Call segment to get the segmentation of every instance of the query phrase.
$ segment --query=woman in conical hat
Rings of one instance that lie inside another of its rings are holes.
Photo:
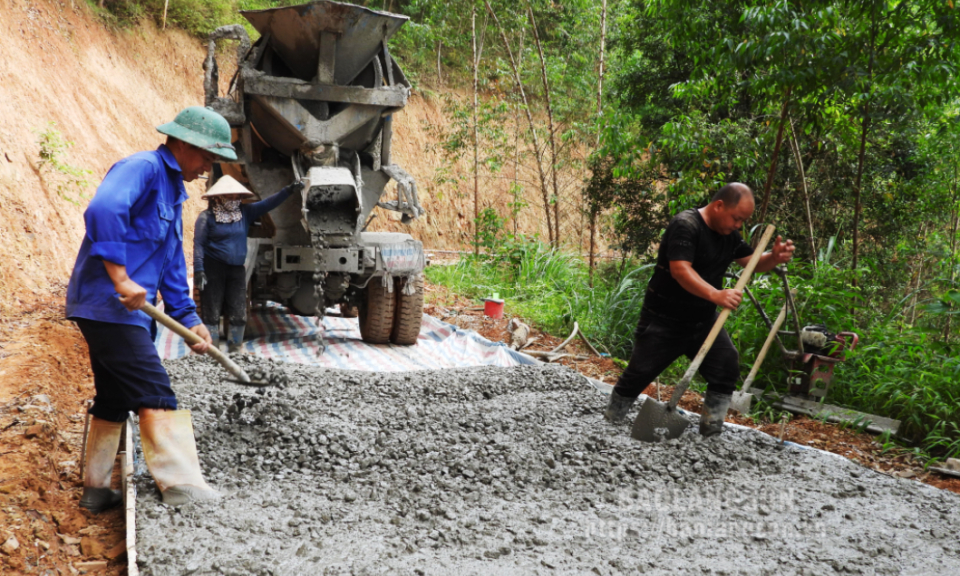
[[[253,193],[231,176],[225,174],[201,198],[209,200],[209,208],[199,215],[196,222],[194,242],[194,281],[201,294],[201,315],[215,345],[219,344],[221,311],[226,315],[229,327],[226,334],[229,352],[240,351],[246,320],[246,277],[244,268],[247,252],[247,238],[250,227],[258,218],[276,208],[292,195],[299,193],[303,186],[301,182],[291,184],[265,200],[244,204],[242,200],[255,197]]]

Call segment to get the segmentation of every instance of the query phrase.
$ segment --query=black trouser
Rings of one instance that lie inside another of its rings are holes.
[[[714,320],[694,325],[669,324],[664,321],[641,317],[635,335],[635,343],[628,366],[619,379],[614,390],[620,397],[635,398],[664,370],[682,355],[694,358],[713,326]],[[699,373],[708,381],[707,389],[715,393],[730,394],[735,390],[739,377],[739,355],[726,331],[721,330],[699,368]]]
[[[244,326],[246,322],[246,281],[244,265],[231,266],[209,257],[204,260],[204,270],[207,280],[207,284],[201,292],[201,313],[204,324],[215,325],[219,323],[222,311],[230,326]]]
[[[90,413],[94,416],[112,422],[125,421],[129,411],[136,411],[140,408],[164,409],[177,410],[177,400],[167,373],[162,365],[149,330],[141,326],[105,322],[76,318],[76,322],[88,345],[96,393]]]

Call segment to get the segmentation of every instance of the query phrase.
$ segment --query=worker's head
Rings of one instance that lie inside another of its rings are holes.
[[[200,198],[209,200],[212,203],[223,203],[240,201],[255,196],[244,185],[229,175],[224,175]]]
[[[167,137],[166,144],[175,158],[181,170],[184,182],[192,182],[202,175],[211,171],[213,163],[220,160],[217,156],[210,152],[171,136]]]
[[[236,160],[237,156],[231,143],[231,131],[228,122],[214,110],[193,105],[181,111],[173,121],[156,127],[159,132],[168,136],[167,144],[180,166],[184,181],[190,182],[211,169],[213,162],[224,160]]]
[[[728,235],[740,229],[753,213],[755,206],[754,196],[750,188],[744,184],[735,182],[722,187],[713,197],[708,207],[709,218],[707,223],[710,228],[722,235]]]

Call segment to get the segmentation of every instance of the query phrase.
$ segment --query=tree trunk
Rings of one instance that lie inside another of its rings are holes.
[[[853,288],[858,286],[858,279],[855,273],[858,267],[859,245],[859,225],[862,209],[862,176],[864,167],[866,142],[870,124],[870,103],[868,99],[863,108],[862,130],[857,172],[854,188],[855,200],[855,209],[853,225],[852,268],[854,275],[852,281]],[[871,28],[870,56],[867,79],[868,87],[872,85],[873,67],[874,66],[877,26],[875,18]]]
[[[495,22],[507,53],[518,89],[519,89],[532,136],[542,196],[544,203],[544,208],[550,245],[554,245],[552,220],[550,209],[546,175],[543,169],[540,144],[539,139],[523,85],[518,66],[504,31],[488,0],[484,0],[487,10]]]
[[[917,305],[919,298],[919,293],[921,288],[923,267],[923,257],[921,254],[916,277],[916,283],[913,292],[911,307],[911,316],[910,325],[912,328],[915,324],[917,315]],[[918,235],[918,242],[922,242],[926,222],[920,224]]]
[[[532,7],[528,1],[528,13],[541,65],[541,74],[545,92],[545,99],[548,118],[548,131],[551,154],[551,168],[554,209],[554,248],[559,247],[560,235],[560,216],[559,212],[560,200],[557,178],[557,157],[555,141],[555,133],[550,86],[548,79],[545,57],[540,40],[536,22]]]
[[[950,273],[949,277],[948,288],[953,288],[954,282],[956,278],[957,258],[957,241],[958,227],[960,227],[960,189],[958,189],[958,166],[955,162],[954,169],[953,196],[954,213],[952,230],[950,244]],[[944,330],[944,339],[949,345],[952,315],[947,315],[947,318]]]
[[[476,28],[475,22],[476,18],[476,6],[474,5],[472,12],[472,47],[473,69],[473,131],[474,181],[474,231],[475,255],[479,255],[479,188],[478,184],[479,154],[478,107],[478,58]]]
[[[817,264],[817,255],[816,250],[814,228],[810,203],[809,191],[807,185],[805,172],[800,151],[793,124],[792,119],[788,119],[791,129],[790,140],[791,148],[794,154],[796,164],[798,168],[804,199],[808,230],[808,242],[811,252],[811,262],[815,267]]]
[[[441,56],[442,40],[437,42],[437,65],[438,81],[438,85],[442,85],[442,77],[441,60]]]
[[[605,32],[607,0],[603,0],[601,10],[601,28],[600,51],[598,81],[597,108],[597,135],[595,148],[599,148],[602,130],[600,125],[602,114],[602,100],[605,57]],[[589,286],[593,288],[593,281],[595,266],[595,254],[596,246],[595,242],[597,217],[597,210],[592,200],[588,202],[590,217],[589,265]]]
[[[853,226],[852,269],[854,272],[852,283],[855,288],[858,284],[858,280],[856,275],[856,271],[858,267],[859,235],[858,229],[862,210],[861,193],[862,176],[865,162],[865,150],[870,121],[869,114],[869,104],[867,104],[864,111],[864,115],[862,121],[862,129],[857,172],[854,185],[854,215]]]
[[[782,142],[785,124],[788,112],[792,87],[788,86],[785,92],[780,118],[778,132],[764,189],[762,204],[758,220],[761,223],[765,222],[770,196],[770,192],[778,161],[779,152]]]
[[[520,143],[520,131],[519,102],[515,111],[515,145],[514,168],[513,188],[512,193],[514,205],[511,211],[513,218],[514,236],[518,236],[519,231],[518,221],[519,215],[518,201],[519,177]]]

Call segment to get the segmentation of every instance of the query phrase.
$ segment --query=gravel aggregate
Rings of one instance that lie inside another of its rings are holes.
[[[165,363],[182,407],[191,409],[205,478],[225,495],[219,500],[173,508],[164,506],[142,463],[138,465],[137,551],[144,576],[183,574],[264,575],[321,574],[708,574],[712,575],[849,574],[960,574],[960,496],[919,483],[885,476],[831,454],[788,446],[756,431],[727,428],[721,437],[704,440],[692,429],[678,439],[656,444],[638,443],[629,437],[630,422],[612,426],[601,419],[606,399],[573,371],[552,365],[392,373],[342,371],[274,362],[245,355],[236,358],[253,377],[273,383],[264,389],[226,383],[223,370],[207,358],[194,356]]]

